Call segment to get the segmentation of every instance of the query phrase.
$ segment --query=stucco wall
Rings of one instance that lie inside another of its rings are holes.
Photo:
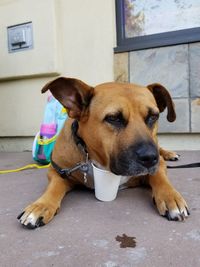
[[[113,80],[113,48],[115,45],[115,19],[114,0],[84,0],[86,1],[78,0],[74,1],[68,0],[20,0],[16,1],[8,0],[2,0],[0,3],[0,14],[2,14],[0,21],[0,32],[1,42],[3,46],[0,53],[0,136],[4,137],[23,136],[33,136],[38,130],[42,117],[46,96],[40,95],[40,90],[43,85],[58,74],[70,77],[76,77],[92,85],[102,82]],[[6,27],[9,26],[22,23],[28,21],[33,21],[34,46],[33,50],[17,52],[18,53],[8,54],[7,47],[7,38]],[[46,51],[50,46],[50,51],[53,55]],[[38,64],[35,64],[36,57]]]

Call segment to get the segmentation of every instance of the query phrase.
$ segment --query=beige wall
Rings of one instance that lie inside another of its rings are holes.
[[[46,97],[40,94],[41,87],[57,73],[70,77],[77,77],[92,85],[103,82],[113,80],[113,48],[115,44],[115,27],[114,0],[84,0],[86,1],[78,0],[74,1],[70,0],[19,0],[15,1],[7,0],[0,0],[0,34],[2,46],[0,52],[0,136],[8,137],[17,136],[33,136],[38,131],[40,123],[42,119],[45,102]],[[33,21],[34,39],[34,49],[27,51],[8,54],[7,49],[7,40],[6,27],[24,22]]]
[[[62,35],[63,57],[63,73],[68,75],[77,77],[91,84],[95,84],[113,80],[113,48],[115,44],[115,24],[114,26],[115,19],[114,0],[77,0],[79,1],[60,0],[60,23],[62,30],[61,37]]]
[[[59,42],[57,36],[56,1],[57,0],[45,0],[41,1],[37,0],[19,0],[17,1],[13,1],[5,2],[0,5],[0,13],[1,23],[0,38],[3,42],[0,42],[1,60],[0,79],[18,78],[23,76],[38,75],[42,75],[46,74],[50,75],[59,72],[59,59],[58,54],[59,48],[58,46]],[[10,26],[31,21],[33,22],[33,33],[34,37],[33,44],[34,49],[32,49],[25,51],[12,53],[8,53],[7,42],[7,26]],[[45,15],[43,14],[45,9]]]

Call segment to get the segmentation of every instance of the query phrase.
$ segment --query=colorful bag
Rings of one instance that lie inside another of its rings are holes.
[[[36,135],[33,143],[32,150],[32,155],[34,160],[42,164],[48,164],[50,161],[52,151],[55,144],[56,139],[62,128],[66,119],[67,119],[67,112],[65,108],[50,94],[49,94],[47,102],[45,109],[44,119],[41,125],[40,130]]]

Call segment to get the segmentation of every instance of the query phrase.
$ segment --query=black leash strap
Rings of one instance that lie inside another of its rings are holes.
[[[196,162],[196,163],[185,164],[183,165],[171,166],[167,166],[167,168],[171,169],[186,168],[193,168],[200,167],[200,162]]]

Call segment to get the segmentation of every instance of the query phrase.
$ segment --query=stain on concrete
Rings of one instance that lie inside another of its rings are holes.
[[[116,239],[116,241],[120,242],[120,247],[123,248],[132,247],[132,248],[136,247],[136,241],[135,239],[137,238],[133,237],[130,237],[125,234],[124,234],[121,236],[118,235],[115,239]]]

